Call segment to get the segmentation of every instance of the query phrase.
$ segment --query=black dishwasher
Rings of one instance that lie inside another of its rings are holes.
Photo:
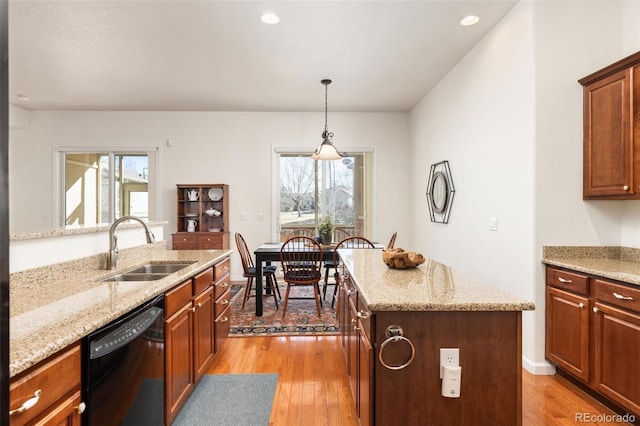
[[[83,382],[84,400],[88,406],[83,418],[83,425],[97,426],[102,425],[164,425],[164,294],[132,311],[86,337],[83,346],[83,361],[84,371]]]

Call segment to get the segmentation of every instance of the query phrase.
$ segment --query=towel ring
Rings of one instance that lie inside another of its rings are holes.
[[[380,347],[378,358],[381,364],[388,369],[393,370],[400,370],[405,368],[410,365],[414,358],[415,354],[415,348],[412,342],[407,338],[403,336],[403,331],[401,327],[396,325],[390,325],[386,330],[387,339],[384,340]],[[391,342],[398,342],[400,341],[406,341],[409,345],[411,349],[411,356],[407,361],[400,365],[393,366],[386,363],[383,359],[383,351],[386,345]]]

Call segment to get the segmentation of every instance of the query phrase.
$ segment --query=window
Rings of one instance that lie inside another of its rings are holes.
[[[155,211],[154,201],[157,197],[153,195],[157,186],[154,181],[156,158],[156,150],[113,151],[105,150],[89,152],[71,148],[58,148],[61,188],[59,200],[59,209],[60,224],[67,226],[77,225],[90,226],[111,223],[116,219],[126,215],[132,215],[147,219],[152,218]]]
[[[339,239],[338,232],[343,231],[350,235],[370,236],[371,230],[369,215],[370,208],[371,156],[371,152],[355,152],[341,160],[329,161],[314,161],[308,156],[312,153],[292,153],[278,152],[279,201],[277,231],[282,241],[295,234],[318,235],[317,227],[321,217],[330,216],[336,227],[335,239]]]

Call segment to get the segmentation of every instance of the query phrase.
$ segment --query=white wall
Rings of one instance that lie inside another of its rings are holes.
[[[412,112],[412,155],[414,159],[414,210],[415,245],[428,255],[536,303],[536,311],[523,314],[523,365],[532,372],[547,373],[552,371],[544,359],[544,269],[540,262],[543,245],[640,245],[640,202],[582,201],[582,90],[578,79],[638,50],[640,25],[639,4],[632,2],[555,2],[521,2],[432,90]],[[456,189],[455,197],[449,225],[430,224],[424,194],[429,164],[445,159],[450,161]],[[499,231],[488,230],[488,216],[498,216]]]
[[[52,154],[54,146],[121,146],[158,147],[160,158],[160,217],[155,219],[170,221],[163,231],[167,241],[176,228],[176,184],[195,183],[227,183],[230,188],[230,232],[242,232],[251,248],[271,239],[272,203],[272,152],[274,147],[308,147],[313,149],[320,144],[324,120],[323,113],[251,112],[81,112],[31,111],[29,118],[29,128],[12,130],[10,135],[11,231],[17,233],[18,221],[39,223],[40,229],[49,229],[52,223],[51,212],[46,208],[55,192],[52,183]],[[371,238],[386,242],[393,231],[399,231],[398,241],[408,240],[410,234],[408,189],[410,185],[410,176],[405,165],[409,163],[409,113],[329,113],[329,129],[335,133],[334,142],[339,147],[374,147],[376,181],[374,207],[376,215]],[[235,253],[232,258],[232,279],[242,279],[239,259]],[[27,207],[17,193],[36,194]],[[248,221],[240,221],[241,212],[247,213]],[[166,147],[166,139],[173,140],[173,148]],[[264,213],[264,221],[257,220],[260,213]],[[231,248],[236,249],[232,238]]]

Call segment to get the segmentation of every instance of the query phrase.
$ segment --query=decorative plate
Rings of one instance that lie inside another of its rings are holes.
[[[185,213],[185,217],[197,217],[198,215],[198,213]]]
[[[220,201],[223,197],[224,192],[222,188],[214,187],[215,188],[210,188],[208,192],[208,197],[213,201]]]

